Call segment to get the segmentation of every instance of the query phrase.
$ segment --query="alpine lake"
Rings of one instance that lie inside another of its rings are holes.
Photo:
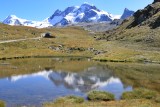
[[[160,91],[160,64],[142,63],[124,63],[108,62],[104,62],[94,61],[88,58],[82,58],[74,57],[76,58],[69,57],[71,58],[67,58],[59,57],[61,58],[52,57],[50,58],[33,58],[5,60],[0,60],[0,99],[6,102],[8,107],[25,106],[35,106],[39,107],[45,102],[54,101],[56,98],[69,95],[73,95],[80,96],[86,98],[87,91],[96,90],[101,90],[109,92],[114,94],[118,101],[121,97],[122,93],[126,91],[131,91],[135,88],[144,87],[151,90]]]

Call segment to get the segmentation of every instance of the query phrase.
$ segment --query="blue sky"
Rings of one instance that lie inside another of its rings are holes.
[[[119,14],[119,15],[123,13],[124,8],[128,8],[128,9],[136,11],[136,10],[144,8],[147,5],[153,2],[153,0],[0,0],[0,21],[4,20],[8,15],[15,15],[21,18],[24,18],[30,20],[42,20],[52,15],[56,9],[64,10],[66,7],[71,6],[78,6],[84,3],[84,2],[88,2],[89,4],[93,4],[98,8],[106,11],[113,14]]]

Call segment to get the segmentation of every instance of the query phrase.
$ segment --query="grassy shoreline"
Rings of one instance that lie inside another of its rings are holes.
[[[4,60],[13,59],[19,59],[32,58],[91,58],[93,57],[85,56],[71,56],[68,55],[64,56],[23,56],[9,57],[4,57],[0,58],[0,60]]]
[[[8,57],[0,57],[0,60],[11,60],[18,59],[33,58],[89,58],[95,61],[104,62],[112,62],[127,63],[147,63],[160,64],[160,61],[150,61],[140,60],[134,61],[136,60],[133,61],[129,60],[131,61],[127,60],[118,60],[112,59],[114,60],[110,59],[104,59],[106,58],[102,59],[101,58],[99,59],[89,56],[76,56],[72,55],[74,56],[68,55],[64,55],[62,56],[56,55],[54,56],[22,56]]]
[[[110,93],[102,91],[90,91],[87,95],[89,99],[87,100],[84,99],[84,98],[77,96],[70,96],[60,97],[55,100],[56,101],[50,102],[46,102],[41,105],[44,107],[95,107],[93,106],[98,107],[96,106],[101,107],[118,107],[116,106],[121,107],[159,107],[160,105],[160,98],[158,93],[157,95],[157,92],[142,88],[141,88],[128,92],[124,92],[122,95],[122,99],[118,100],[118,101],[114,99],[114,95]],[[6,106],[5,102],[0,100],[0,107],[6,107]]]
[[[51,103],[44,104],[43,107],[159,107],[160,105],[160,104],[158,104],[154,102],[149,100],[139,99],[131,99],[133,100],[128,100],[112,101],[106,102],[102,101],[96,102],[86,102],[79,104],[68,103],[66,104],[67,103],[62,103],[56,104],[51,102]]]
[[[55,101],[51,102],[47,102],[43,104],[43,107],[63,107],[65,104],[65,107],[89,107],[93,106],[98,107],[117,107],[150,107],[159,107],[160,105],[160,100],[156,92],[149,90],[141,88],[140,89],[136,89],[130,92],[124,92],[121,100],[117,101],[114,99],[114,95],[110,93],[101,91],[92,91],[88,93],[88,97],[89,99],[85,101],[82,97],[72,96],[61,97],[56,99]],[[130,98],[128,97],[131,96]]]

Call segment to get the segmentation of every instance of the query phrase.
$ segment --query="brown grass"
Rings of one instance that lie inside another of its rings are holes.
[[[45,107],[159,107],[160,105],[159,103],[156,103],[153,101],[141,99],[139,100],[125,100],[117,101],[101,102],[86,102],[81,104],[65,103],[47,103],[42,106]]]

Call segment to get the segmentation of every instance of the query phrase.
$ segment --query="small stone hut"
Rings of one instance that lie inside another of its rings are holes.
[[[43,38],[56,38],[50,34],[52,33],[46,32],[48,33],[42,33],[41,36]]]

